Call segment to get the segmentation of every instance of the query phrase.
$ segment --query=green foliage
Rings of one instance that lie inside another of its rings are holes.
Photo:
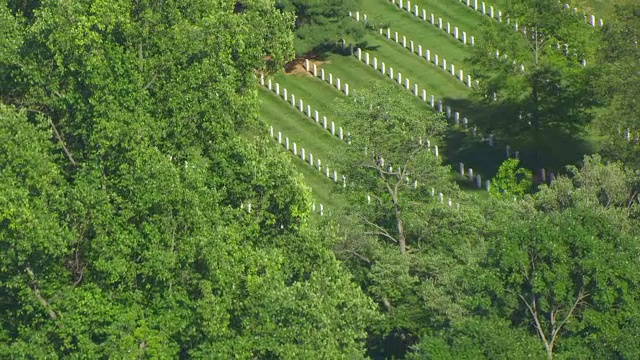
[[[296,38],[295,47],[297,56],[302,56],[313,50],[321,49],[327,46],[332,46],[339,40],[353,35],[360,36],[362,31],[356,23],[348,17],[349,11],[356,11],[359,7],[361,0],[327,0],[323,1],[311,0],[277,0],[277,6],[285,11],[293,12],[296,16],[295,29]]]
[[[520,147],[533,150],[533,166],[561,166],[573,160],[574,152],[567,146],[591,119],[590,108],[595,105],[595,93],[592,83],[592,68],[599,39],[594,30],[585,28],[582,17],[564,9],[562,4],[554,0],[535,1],[512,1],[502,10],[509,15],[509,25],[488,20],[470,61],[474,64],[474,72],[480,83],[478,99],[487,111],[481,127],[492,131]],[[513,31],[515,22],[519,27],[519,31]],[[586,69],[581,63],[584,58],[587,65]]]
[[[519,163],[519,159],[507,159],[500,166],[496,175],[491,182],[491,193],[495,196],[499,196],[507,198],[514,196],[520,197],[530,192],[532,188],[532,172],[526,169],[518,167]]]
[[[0,7],[3,39],[0,60],[0,248],[0,353],[7,357],[158,358],[269,358],[362,357],[366,326],[375,314],[371,303],[336,260],[330,248],[337,241],[333,233],[310,228],[310,195],[288,160],[265,138],[247,138],[246,133],[265,131],[258,121],[255,71],[273,71],[292,58],[292,17],[277,10],[270,1],[244,1],[240,10],[235,1],[200,1],[187,3],[62,1],[36,3],[14,2]]]

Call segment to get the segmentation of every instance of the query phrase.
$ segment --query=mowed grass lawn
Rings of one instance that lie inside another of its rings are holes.
[[[394,41],[373,33],[369,33],[360,41],[359,45],[362,49],[364,58],[367,51],[370,55],[370,64],[373,64],[373,57],[377,58],[379,69],[384,61],[386,73],[389,74],[390,68],[393,68],[394,78],[397,79],[398,72],[402,74],[402,83],[407,77],[410,81],[410,87],[412,90],[414,84],[418,83],[420,95],[422,89],[426,89],[427,96],[434,95],[436,99],[449,98],[462,99],[467,97],[470,92],[466,85],[446,71],[423,58],[411,53],[408,49],[403,48],[401,44],[396,44]],[[461,69],[459,65],[454,63],[456,73]],[[449,68],[451,61],[447,61],[447,67]],[[462,69],[465,73],[469,70]],[[372,67],[370,72],[374,72]],[[439,60],[440,65],[443,62]]]
[[[322,161],[322,166],[328,165],[333,170],[339,162],[341,152],[346,148],[346,144],[323,129],[313,119],[303,115],[296,109],[277,97],[274,93],[269,91],[265,88],[261,88],[259,95],[261,101],[260,118],[269,126],[273,126],[274,130],[274,137],[277,137],[278,132],[282,132],[283,145],[286,137],[290,138],[290,149],[295,141],[297,145],[298,155],[303,147],[307,157],[311,152],[314,157],[314,164],[318,158]]]
[[[292,93],[296,95],[296,103],[301,99],[303,100],[305,112],[307,105],[311,105],[312,117],[317,109],[319,113],[319,121],[322,125],[322,117],[326,115],[329,129],[331,121],[335,121],[337,133],[339,126],[345,126],[336,107],[337,98],[346,98],[346,96],[334,86],[329,85],[329,83],[318,78],[314,78],[311,73],[298,73],[290,74],[280,73],[274,76],[274,82],[278,82],[281,87],[281,92],[283,87],[287,88],[289,100]],[[341,79],[342,85],[344,88],[345,79]],[[348,129],[343,128],[345,136]],[[320,71],[320,67],[318,67],[318,75]],[[337,77],[333,77],[335,82]]]
[[[412,9],[410,14],[406,10],[406,1],[404,1],[405,10],[400,10],[398,6],[387,0],[371,0],[364,3],[363,8],[368,16],[373,16],[374,21],[386,23],[394,30],[408,33],[414,38],[433,50],[445,57],[460,63],[468,55],[462,42],[446,32],[446,22],[450,23],[452,32],[455,27],[459,27],[459,36],[462,37],[462,32],[467,32],[467,43],[469,43],[472,35],[478,42],[479,30],[485,20],[472,11],[467,10],[464,6],[456,4],[452,1],[432,0],[415,0],[411,2]],[[419,5],[419,18],[413,15],[413,5]],[[422,21],[422,9],[426,10],[427,21]],[[438,26],[438,18],[442,18],[443,24],[442,31]],[[430,13],[434,14],[434,26],[430,22]]]

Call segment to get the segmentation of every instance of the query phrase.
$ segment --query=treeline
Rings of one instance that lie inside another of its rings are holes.
[[[0,350],[6,358],[401,358],[636,358],[640,352],[640,214],[638,200],[640,177],[633,159],[638,149],[602,124],[603,155],[586,156],[580,164],[534,192],[512,162],[502,167],[493,196],[477,200],[448,181],[449,170],[423,141],[442,139],[447,125],[439,114],[425,115],[391,85],[374,84],[354,101],[338,103],[354,136],[343,169],[351,181],[342,191],[352,205],[336,217],[320,220],[311,215],[311,195],[287,157],[267,137],[266,125],[259,122],[256,73],[278,72],[298,52],[317,51],[350,29],[343,10],[356,4],[303,1],[198,1],[182,2],[73,1],[10,1],[0,4]],[[609,115],[634,120],[633,96],[629,61],[637,50],[627,36],[638,36],[638,14],[622,8],[620,21],[607,28],[611,41],[599,41],[602,74],[614,79],[596,88],[604,93],[593,116],[606,124]],[[461,203],[460,209],[441,204],[434,192],[441,192]]]

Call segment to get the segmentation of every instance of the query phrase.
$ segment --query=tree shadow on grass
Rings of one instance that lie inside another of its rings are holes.
[[[548,172],[563,172],[567,164],[576,164],[581,161],[584,155],[592,151],[590,145],[583,135],[577,131],[569,131],[561,127],[548,127],[544,129],[540,141],[536,144],[532,125],[518,119],[517,114],[521,106],[514,103],[489,104],[472,99],[458,99],[446,98],[443,103],[460,112],[460,124],[454,125],[451,118],[452,126],[444,138],[446,145],[443,154],[457,171],[460,162],[464,163],[466,172],[469,167],[473,168],[475,173],[481,173],[485,178],[494,176],[499,166],[507,157],[507,144],[509,148],[509,157],[517,156],[521,161],[521,165],[538,174],[542,167]],[[468,117],[468,123],[465,129],[463,123],[463,117]],[[493,134],[493,147],[489,145],[491,134]]]

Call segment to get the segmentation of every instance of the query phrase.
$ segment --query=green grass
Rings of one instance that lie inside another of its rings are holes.
[[[280,73],[274,77],[274,81],[279,83],[282,91],[283,86],[287,88],[288,92],[288,96],[295,94],[297,100],[302,99],[304,103],[304,107],[306,112],[306,104],[311,105],[312,116],[316,109],[319,113],[321,123],[322,116],[326,116],[329,122],[334,121],[337,127],[344,125],[335,105],[336,99],[345,95],[333,86],[329,85],[329,83],[318,78],[314,78],[310,73],[298,74],[288,74]],[[343,85],[345,79],[341,79]],[[347,129],[344,129],[346,134]]]
[[[323,166],[328,165],[332,170],[339,162],[341,150],[343,151],[344,143],[317,124],[313,119],[303,115],[289,104],[278,98],[274,93],[267,90],[261,87],[259,94],[261,102],[260,116],[266,124],[274,127],[274,137],[278,132],[282,132],[283,142],[285,137],[289,138],[290,144],[297,143],[298,151],[304,147],[307,154],[312,153],[315,159],[320,159]]]
[[[385,29],[383,33],[386,38],[386,26],[391,27],[391,37],[394,38],[394,31],[398,31],[400,38],[404,35],[408,40],[413,40],[417,49],[418,44],[423,45],[423,51],[428,49],[446,59],[460,65],[464,65],[464,61],[470,54],[470,50],[458,40],[437,27],[430,24],[428,20],[429,14],[426,22],[405,11],[402,11],[387,0],[367,1],[363,8],[364,12],[368,15],[369,19]],[[452,33],[453,27],[458,26],[461,37],[462,31],[466,31],[468,36],[467,41],[470,41],[470,36],[474,34],[473,27],[462,27],[451,20],[443,19],[445,25],[448,20],[452,23]],[[437,25],[437,15],[435,19]]]
[[[398,72],[402,73],[403,83],[406,78],[410,78],[410,89],[416,82],[419,86],[419,91],[426,88],[428,96],[433,94],[437,99],[446,97],[458,99],[466,98],[470,92],[466,85],[441,68],[410,52],[408,49],[403,48],[401,44],[397,44],[393,41],[376,34],[368,34],[363,39],[360,46],[362,49],[364,58],[365,51],[370,53],[370,61],[373,62],[373,58],[377,56],[379,68],[384,61],[387,73],[392,66],[396,80]],[[454,63],[456,73],[461,69],[460,65]],[[442,56],[438,62],[442,63]],[[448,66],[452,63],[447,60]],[[462,69],[466,73],[468,69]]]

